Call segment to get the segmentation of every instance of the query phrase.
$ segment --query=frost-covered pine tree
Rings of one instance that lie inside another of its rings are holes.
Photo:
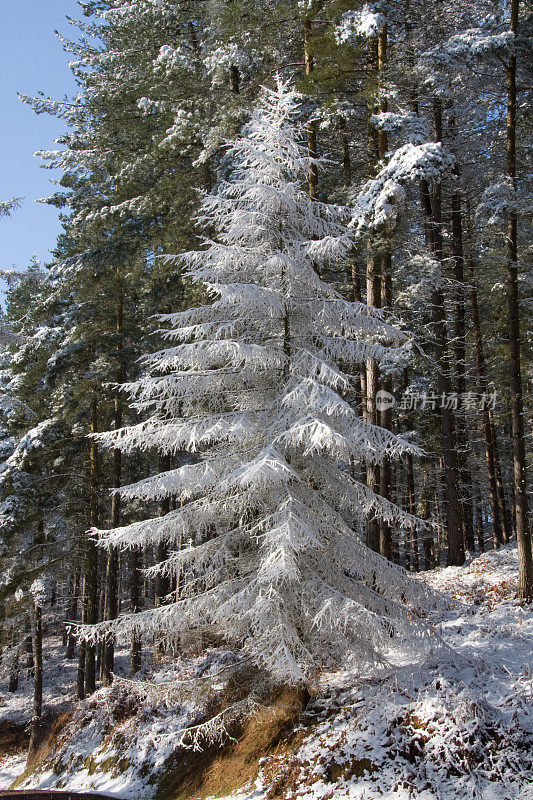
[[[199,223],[213,234],[197,251],[171,258],[188,266],[188,276],[211,293],[211,303],[162,317],[169,347],[145,358],[146,377],[125,386],[136,409],[148,416],[142,423],[99,436],[102,443],[125,451],[154,448],[165,454],[188,451],[188,464],[119,489],[121,497],[152,501],[167,497],[179,498],[180,506],[163,516],[99,533],[102,544],[127,549],[167,542],[172,549],[167,560],[147,572],[178,576],[179,596],[166,605],[80,630],[85,639],[143,633],[174,636],[187,630],[210,627],[235,646],[242,647],[277,678],[293,682],[304,680],[321,665],[336,663],[351,654],[368,659],[389,648],[392,634],[409,628],[409,615],[401,600],[413,600],[419,590],[400,569],[367,548],[356,533],[367,515],[378,515],[393,525],[417,523],[398,507],[374,494],[356,479],[355,463],[393,457],[417,450],[408,440],[360,420],[351,405],[353,367],[371,356],[388,368],[401,358],[406,345],[404,335],[388,323],[381,312],[346,300],[319,277],[322,268],[343,261],[351,245],[344,209],[309,199],[304,189],[309,163],[298,121],[298,96],[279,79],[276,89],[263,91],[262,103],[228,153],[234,168],[229,180],[204,200]]]

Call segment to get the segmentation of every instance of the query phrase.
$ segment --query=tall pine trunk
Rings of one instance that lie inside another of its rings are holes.
[[[382,306],[391,308],[392,301],[391,257],[390,250],[387,249],[381,260],[382,295],[381,293]],[[390,524],[380,519],[379,528],[379,550],[381,555],[391,560],[398,560],[393,558],[393,551],[392,530]],[[392,500],[392,469],[390,459],[386,458],[380,463],[379,494],[388,500]],[[392,430],[392,407],[386,406],[379,412],[379,425],[388,430]],[[381,382],[381,389],[388,394],[392,394],[392,379],[387,375]]]
[[[392,261],[390,243],[387,239],[383,246],[384,249],[380,257],[381,291],[381,305],[390,309],[392,305],[392,278],[391,273]],[[378,60],[377,64],[378,74],[379,111],[384,114],[388,109],[387,100],[382,92],[383,76],[387,61],[387,40],[388,34],[387,25],[383,25],[380,30],[378,38]],[[393,551],[392,530],[390,524],[381,519],[379,526],[379,552],[385,557],[392,561],[394,555]],[[379,486],[379,494],[388,500],[392,499],[392,472],[390,459],[385,458],[380,465]],[[379,425],[388,430],[392,430],[392,408],[386,405],[379,413]],[[379,128],[378,133],[378,156],[381,160],[388,152],[388,138],[386,130]],[[392,394],[392,379],[386,375],[381,381],[381,389],[388,394]]]
[[[159,574],[155,577],[154,586],[155,606],[162,605],[164,598],[170,593],[170,582],[168,576]],[[170,454],[161,454],[159,457],[158,472],[163,473],[169,471],[171,466]],[[165,543],[159,542],[156,547],[156,563],[162,563],[168,556],[168,548]],[[161,518],[170,512],[170,497],[163,497],[158,504],[158,514]]]
[[[518,288],[518,249],[517,234],[518,222],[516,208],[508,211],[506,239],[507,251],[507,291],[508,315],[510,398],[511,410],[516,532],[519,566],[519,579],[518,596],[521,601],[528,602],[533,601],[533,565],[530,533],[528,519],[527,484],[524,434],[521,368],[519,299]],[[517,66],[516,51],[514,48],[506,68],[507,86],[506,165],[508,180],[516,192],[517,186],[516,159],[516,117],[517,113],[516,76]],[[518,29],[519,0],[512,0],[510,30],[516,37]]]
[[[440,409],[441,432],[443,456],[446,510],[446,526],[448,550],[446,562],[450,565],[463,565],[465,557],[462,518],[459,487],[459,471],[453,412],[446,402],[442,402]],[[439,396],[446,397],[450,394],[450,370],[444,292],[441,285],[437,285],[432,294],[432,317],[434,344],[437,369],[437,383]],[[442,189],[440,181],[436,181],[431,192],[426,181],[422,181],[422,203],[426,218],[426,227],[428,244],[431,253],[440,266],[442,274],[444,274],[444,259],[442,229]],[[436,141],[442,141],[442,111],[440,98],[435,98],[433,103]]]
[[[90,536],[86,535],[84,544],[82,624],[95,624],[98,620],[98,554],[96,544]],[[84,644],[80,646],[77,690],[78,698],[82,699],[96,690],[96,647],[92,644]],[[99,520],[98,508],[99,474],[99,456],[97,443],[93,437],[90,444],[89,462],[90,484],[90,528],[97,528]],[[92,434],[98,432],[98,400],[95,395],[92,400],[90,429]]]
[[[75,622],[77,621],[78,613],[78,597],[80,589],[80,570],[78,568],[70,580],[70,595],[68,609],[68,621]],[[67,644],[66,655],[67,659],[73,659],[75,655],[76,638],[71,630],[67,630]]]
[[[19,684],[19,653],[17,649],[15,653],[15,657],[10,669],[8,690],[11,694],[17,691]],[[11,646],[15,648],[18,644],[18,636],[14,629],[11,636]]]
[[[406,459],[406,476],[407,504],[408,510],[410,514],[415,515],[416,511],[415,485],[414,480],[413,458],[411,454],[407,454]],[[418,532],[416,527],[412,526],[409,530],[410,541],[409,543],[410,555],[409,560],[411,571],[418,573],[419,569]]]
[[[381,260],[375,249],[371,236],[367,243],[366,278],[366,301],[368,306],[381,308]],[[377,424],[378,418],[375,402],[377,392],[379,388],[379,369],[375,359],[368,359],[366,363],[366,391],[363,418],[368,424]],[[379,146],[378,133],[374,125],[370,122],[371,116],[377,111],[372,100],[368,103],[367,142],[367,151],[370,164],[375,165],[379,159]],[[368,546],[379,553],[380,547],[380,529],[378,520],[369,518],[366,528],[366,541]],[[380,493],[380,465],[368,461],[366,467],[366,483],[373,492]],[[369,39],[367,44],[368,50],[368,70],[370,75],[378,76],[378,42],[374,39]]]
[[[106,568],[106,584],[104,616],[106,620],[116,619],[118,612],[118,580],[119,556],[116,548],[111,547],[108,552]],[[111,684],[114,665],[114,641],[106,641],[103,649],[101,675],[103,685],[107,686]],[[113,449],[113,462],[112,483],[113,487],[119,487],[121,479],[121,452],[117,449]],[[115,528],[120,526],[120,498],[119,494],[113,494],[111,502],[111,527]],[[121,421],[117,425],[117,420],[122,417],[118,406],[119,399],[115,396],[115,429],[121,426]]]
[[[42,642],[42,609],[37,601],[33,601],[32,610],[33,671],[33,712],[30,729],[30,737],[28,749],[28,761],[30,761],[36,754],[41,742],[43,725],[42,717],[43,705],[43,665]]]
[[[363,419],[370,424],[377,424],[377,413],[375,405],[375,400],[379,385],[379,369],[375,359],[368,359],[366,366],[366,400]],[[367,304],[376,307],[381,307],[381,275],[379,267],[380,261],[369,251],[367,262]],[[379,522],[375,519],[369,519],[366,536],[368,546],[376,551],[380,551],[380,533]],[[367,465],[366,474],[367,484],[372,491],[379,493],[380,485],[380,466],[369,461]]]
[[[310,51],[310,44],[312,33],[312,26],[310,18],[306,18],[303,23],[304,31],[304,61],[305,75],[310,76],[314,68],[314,64],[313,57]],[[317,122],[311,119],[308,123],[307,128],[307,148],[309,157],[313,159],[317,158]],[[318,168],[316,164],[310,162],[308,173],[308,185],[309,197],[312,199],[317,196],[318,178]]]
[[[115,619],[118,614],[118,578],[119,560],[117,548],[110,547],[107,560],[106,583],[105,619],[110,620]],[[123,300],[120,287],[117,306],[115,332],[117,337],[116,354],[119,364],[116,377],[116,382],[119,386],[123,381],[124,377],[121,359],[123,328]],[[104,647],[102,663],[102,681],[104,685],[111,685],[114,665],[114,641],[107,641]],[[121,487],[122,471],[122,460],[121,451],[115,447],[113,451],[112,487],[117,488]],[[111,527],[116,528],[120,526],[121,520],[121,496],[116,492],[112,494],[111,505]],[[122,427],[122,411],[121,400],[119,390],[114,391],[113,426],[116,431]]]
[[[491,437],[494,453],[494,457],[499,509],[503,535],[503,543],[507,544],[513,534],[513,528],[509,506],[506,500],[501,468],[501,461],[499,453],[498,437],[497,437],[493,411],[489,407],[489,419],[491,431]]]
[[[455,189],[451,198],[452,245],[455,286],[454,320],[455,360],[455,390],[459,397],[463,396],[466,391],[466,330],[465,307],[465,288],[462,203],[460,190]],[[465,545],[472,552],[475,548],[473,516],[472,483],[470,472],[467,465],[468,461],[468,436],[464,418],[459,414],[455,418],[456,424],[461,496],[462,519]],[[459,171],[456,167],[455,174],[458,182],[460,175]],[[456,128],[453,119],[451,129]]]
[[[503,540],[501,512],[497,486],[493,432],[490,421],[488,404],[484,403],[481,410],[485,448],[485,452],[492,523],[493,546],[497,549]],[[482,396],[486,394],[488,389],[479,312],[474,261],[470,252],[469,254],[470,300],[475,343],[476,365],[479,391]]]
[[[129,558],[130,576],[130,613],[136,613],[140,608],[140,572],[141,564],[139,550],[133,549],[130,554]],[[141,641],[137,632],[134,631],[131,636],[130,645],[130,671],[132,675],[139,671],[141,667]]]

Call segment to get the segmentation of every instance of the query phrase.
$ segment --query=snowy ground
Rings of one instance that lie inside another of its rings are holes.
[[[16,777],[22,773],[25,767],[26,759],[26,752],[24,751],[15,755],[11,753],[0,757],[0,790],[9,787]]]
[[[77,659],[67,660],[64,656],[65,650],[61,635],[45,637],[43,644],[43,706],[46,718],[52,719],[70,711],[76,705],[75,690],[77,667]],[[33,689],[32,680],[21,670],[17,692],[8,693],[6,681],[0,684],[0,735],[3,731],[2,725],[13,724],[20,726],[21,732],[30,722],[32,710],[32,695]],[[4,754],[0,751],[0,789],[8,788],[15,779],[23,773],[26,765],[26,750],[23,744],[19,752]],[[118,674],[125,674],[128,667],[128,651],[118,651],[115,661],[115,668]]]
[[[434,653],[423,663],[392,670],[379,680],[342,676],[345,692],[340,686],[327,703],[323,721],[303,743],[293,764],[280,765],[277,781],[283,787],[283,773],[290,773],[285,786],[276,796],[318,800],[346,797],[355,800],[407,800],[412,797],[421,800],[526,800],[533,797],[533,677],[532,673],[533,613],[516,604],[517,562],[516,548],[511,547],[482,555],[465,567],[438,569],[422,576],[431,586],[459,600],[433,620],[435,640]],[[272,781],[269,769],[262,791],[242,795],[256,800],[267,795]],[[332,705],[339,705],[338,714],[331,716]]]
[[[43,643],[43,706],[46,714],[56,716],[69,710],[75,700],[75,692],[77,668],[77,659],[67,660],[64,656],[65,650],[61,635],[45,636]],[[31,697],[33,689],[32,682],[22,671],[18,690],[13,693],[7,692],[7,682],[0,683],[0,721],[26,723],[31,718]],[[127,674],[129,658],[128,650],[117,651],[115,662],[115,668],[118,675]]]
[[[533,800],[533,647],[533,612],[516,604],[517,550],[513,546],[485,554],[461,568],[439,568],[419,577],[444,594],[441,608],[428,619],[431,629],[425,659],[361,676],[348,671],[324,676],[317,696],[312,700],[302,720],[300,732],[278,753],[264,754],[256,782],[233,795],[240,800],[271,800],[275,798],[300,798],[304,800],[409,800]],[[189,703],[138,696],[125,683],[97,693],[87,704],[76,706],[71,722],[64,728],[54,753],[24,786],[86,788],[136,800],[152,797],[154,777],[164,766],[188,726],[199,716],[198,697]],[[19,719],[27,710],[27,694],[22,690],[13,698],[0,697],[0,719]],[[230,656],[219,653],[214,659],[196,659],[187,666],[191,677],[219,670]],[[48,659],[58,658],[53,684],[48,685],[47,701],[73,678],[72,664],[60,672],[59,651]],[[0,761],[0,789],[8,786],[17,769],[17,762]],[[169,666],[156,677],[172,686],[176,669]],[[66,688],[60,706],[68,699]]]

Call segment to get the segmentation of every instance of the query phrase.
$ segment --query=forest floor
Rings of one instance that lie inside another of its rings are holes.
[[[230,796],[238,800],[270,800],[295,797],[304,800],[468,800],[533,800],[533,609],[520,607],[516,600],[517,552],[513,545],[481,555],[460,568],[439,568],[417,576],[441,595],[436,609],[427,616],[428,633],[423,655],[362,673],[348,670],[325,674],[302,715],[296,693],[281,689],[240,728],[225,726],[232,737],[194,750],[186,729],[227,706],[213,704],[213,692],[229,690],[221,674],[236,661],[233,654],[219,648],[161,668],[149,676],[151,688],[140,691],[133,683],[118,679],[111,688],[101,689],[85,703],[74,703],[71,696],[76,664],[65,661],[59,637],[47,639],[45,657],[45,703],[52,730],[38,758],[25,773],[25,728],[31,716],[31,690],[27,682],[11,695],[0,685],[0,789],[12,785],[93,790],[132,800],[170,800]],[[197,688],[189,696],[181,691],[179,702],[173,700],[176,678]],[[127,653],[120,653],[116,672],[125,674]],[[197,689],[207,679],[210,693]]]

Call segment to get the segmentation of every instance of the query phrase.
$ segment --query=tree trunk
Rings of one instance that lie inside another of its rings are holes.
[[[91,537],[85,536],[85,549],[83,587],[82,624],[95,624],[98,620],[98,554],[96,545]],[[86,644],[80,647],[80,666],[78,672],[78,697],[82,699],[96,690],[96,671],[95,646],[91,644]],[[89,461],[90,473],[90,527],[95,529],[98,525],[99,455],[97,442],[91,438]],[[98,400],[94,396],[91,406],[91,433],[96,433],[98,429]]]
[[[373,242],[370,237],[367,243],[366,278],[366,301],[368,306],[381,307],[381,260],[375,251]],[[375,359],[368,359],[366,363],[366,389],[363,419],[370,424],[377,424],[377,413],[375,404],[377,392],[379,388],[379,368]],[[379,159],[379,144],[378,133],[374,125],[370,121],[371,116],[375,113],[376,109],[373,101],[368,103],[367,144],[368,159],[370,164],[375,165]],[[375,551],[380,552],[380,528],[378,519],[371,519],[367,521],[366,532],[366,541],[368,546]],[[379,66],[378,41],[370,38],[367,43],[368,53],[368,73],[377,77],[379,73]],[[366,484],[374,492],[379,494],[380,488],[380,466],[367,461],[366,470]]]
[[[462,205],[461,204],[461,193],[457,190],[452,193],[451,204],[452,236],[452,244],[455,291],[454,337],[455,341],[455,390],[460,398],[466,391],[466,333],[465,310],[465,288]],[[461,489],[461,500],[464,540],[467,547],[472,552],[475,548],[473,519],[472,484],[470,472],[467,466],[468,452],[468,438],[464,418],[459,413],[456,418],[457,434],[457,443]],[[456,167],[455,173],[458,182],[460,175],[459,171]],[[452,119],[452,129],[456,126]]]
[[[494,458],[499,510],[502,529],[503,543],[507,544],[512,536],[513,528],[509,506],[506,500],[501,468],[501,462],[499,454],[498,438],[497,438],[493,412],[489,407],[489,418],[491,433],[491,438],[494,454]]]
[[[311,55],[309,46],[312,33],[312,27],[310,18],[306,18],[303,23],[304,27],[304,59],[305,75],[308,76],[312,73],[314,66],[313,56]],[[307,126],[307,146],[308,156],[314,160],[317,156],[317,125],[316,121],[310,120]],[[308,171],[308,190],[310,199],[315,199],[317,195],[318,179],[318,166],[314,163],[310,163]]]
[[[234,94],[240,94],[240,72],[238,67],[234,65],[230,65],[230,91]]]
[[[375,359],[368,359],[366,366],[366,403],[364,419],[369,424],[377,423],[376,414],[375,400],[379,384],[379,369]],[[381,307],[381,277],[379,269],[379,262],[370,252],[367,261],[367,304],[376,307]],[[380,549],[380,534],[379,523],[377,519],[370,519],[367,524],[367,545],[378,553]],[[380,469],[378,465],[368,461],[366,471],[367,486],[375,493],[379,493],[380,485]]]
[[[25,640],[26,665],[29,678],[30,677],[33,677],[34,667],[33,644],[32,634],[31,629],[31,621],[25,626],[28,633]]]
[[[424,560],[424,570],[430,570],[433,565],[434,544],[432,530],[431,528],[427,528],[424,534],[423,544]],[[420,499],[420,515],[422,519],[429,520],[430,516],[429,491],[427,476],[427,472],[424,472],[424,476]]]
[[[352,176],[351,158],[350,153],[349,142],[346,130],[346,121],[344,117],[340,115],[339,120],[339,127],[341,135],[342,165],[346,183],[348,186],[351,184]]]
[[[118,614],[118,578],[119,558],[117,548],[112,547],[108,550],[106,573],[105,620],[115,619]],[[114,642],[110,640],[104,643],[101,676],[103,685],[107,686],[111,684],[114,665]],[[121,486],[121,451],[115,448],[113,452],[113,463],[112,484],[114,488]],[[116,528],[120,526],[120,495],[113,493],[111,503],[111,528]],[[116,393],[115,398],[114,429],[122,427],[122,418],[118,393]]]
[[[106,592],[104,616],[105,620],[111,620],[116,618],[118,613],[118,600],[117,596],[118,576],[118,565],[119,563],[118,552],[116,548],[110,547],[108,554],[106,568]],[[114,642],[111,640],[107,640],[102,643],[102,649],[100,673],[102,685],[107,686],[111,685],[114,666]]]
[[[382,296],[382,306],[391,307],[392,301],[391,277],[390,273],[391,265],[391,254],[388,250],[381,260]],[[379,553],[390,560],[398,560],[393,555],[392,528],[386,521],[380,519],[379,528]],[[390,459],[384,458],[380,465],[379,487],[381,496],[388,500],[392,500],[392,469]],[[380,411],[379,422],[382,428],[392,431],[392,407],[387,406]],[[392,394],[392,381],[388,376],[382,380],[381,387],[383,391]]]
[[[482,509],[483,507],[481,490],[478,489],[476,497],[475,511],[477,544],[479,552],[484,552],[485,546],[484,534],[483,515]]]
[[[484,403],[481,411],[485,446],[485,452],[492,522],[493,542],[494,549],[500,546],[503,538],[496,475],[494,445],[488,405]],[[476,355],[476,363],[479,391],[482,396],[487,393],[488,385],[486,375],[477,293],[475,274],[475,264],[470,252],[469,258],[470,296]]]
[[[154,582],[155,605],[158,606],[162,604],[164,599],[170,592],[170,583],[168,577],[157,575]],[[156,547],[156,563],[162,563],[168,556],[168,550],[167,545],[163,542],[159,542]],[[159,457],[159,473],[169,471],[171,466],[170,455],[162,453]],[[161,517],[165,516],[170,510],[170,499],[166,497],[159,502],[158,509],[158,515]]]
[[[78,699],[85,699],[85,672],[86,650],[85,643],[81,642],[80,641],[78,655],[78,663],[76,683],[76,695]]]
[[[136,613],[140,608],[140,582],[139,578],[140,568],[140,555],[137,549],[133,549],[130,553],[130,609],[131,613]],[[130,641],[130,671],[132,675],[138,672],[141,668],[141,641],[137,632],[133,632]]]
[[[367,391],[366,368],[365,364],[361,364],[359,371],[359,379],[358,383],[359,387],[358,395],[356,398],[356,402],[361,417],[364,417],[367,399]],[[363,298],[361,284],[361,279],[358,264],[355,255],[351,260],[351,274],[353,294],[353,298],[354,302],[363,303]]]
[[[379,306],[391,308],[392,304],[391,252],[389,242],[384,242],[381,254],[376,256],[379,260],[379,272],[381,300]],[[382,92],[383,73],[387,62],[387,25],[383,25],[379,32],[377,48],[377,84],[379,111],[383,113],[388,110],[387,101]],[[379,553],[388,559],[393,561],[393,550],[392,531],[390,525],[381,519],[379,525]],[[384,458],[379,467],[379,492],[386,500],[391,500],[392,472],[391,463],[388,458]],[[379,128],[377,134],[377,159],[382,159],[388,151],[388,138],[386,130]],[[380,426],[388,430],[392,430],[392,407],[385,407],[376,416]],[[392,394],[392,380],[386,376],[381,382],[380,388],[387,393]]]
[[[42,737],[43,677],[42,632],[42,608],[34,601],[32,611],[32,628],[34,675],[33,682],[34,686],[33,701],[33,713],[30,730],[30,737],[28,749],[28,763],[35,755],[40,745]]]
[[[68,622],[76,622],[78,614],[78,596],[80,589],[80,571],[78,568],[70,581],[71,591],[71,595],[69,599],[68,614]],[[75,654],[76,638],[70,629],[67,632],[67,641],[66,658],[70,660],[74,658]]]
[[[170,579],[164,575],[156,575],[154,582],[154,602],[156,607],[161,606],[171,590]],[[156,551],[155,555],[156,563],[160,564],[166,560],[168,556],[168,548],[165,542],[158,542],[156,546]],[[171,463],[170,454],[160,454],[159,458],[158,473],[170,471]],[[161,517],[166,515],[170,510],[170,498],[166,497],[161,499],[158,505],[158,515]],[[154,660],[160,658],[163,652],[163,648],[161,644],[156,642],[153,649]]]
[[[494,414],[491,406],[489,402],[482,407],[482,419],[485,447],[491,515],[493,526],[493,542],[495,549],[502,543],[507,544],[511,535],[509,518],[501,472],[498,443],[494,423]],[[476,357],[476,366],[478,378],[478,388],[481,395],[488,395],[489,386],[486,368],[480,319],[476,281],[476,272],[473,251],[472,234],[470,222],[470,211],[467,203],[468,240],[467,257],[470,285],[470,297]]]
[[[106,587],[105,620],[111,620],[116,619],[118,612],[118,581],[119,559],[117,548],[110,547],[108,553],[106,575]],[[115,329],[117,339],[116,356],[118,363],[116,382],[119,386],[124,381],[124,372],[122,364],[123,330],[123,303],[122,290],[119,284]],[[114,666],[114,642],[110,640],[104,643],[102,663],[102,683],[106,686],[111,685]],[[122,471],[122,458],[120,449],[114,448],[113,452],[112,489],[121,487]],[[116,492],[111,495],[111,529],[118,528],[121,523],[121,496]],[[120,392],[115,389],[114,398],[113,423],[114,430],[119,430],[122,426],[122,410]],[[116,273],[117,283],[121,283],[117,269]]]
[[[11,667],[9,677],[9,683],[8,690],[11,694],[17,691],[19,684],[19,653],[17,649],[15,656],[15,659]],[[14,630],[11,639],[11,644],[14,648],[18,643],[18,637]]]
[[[521,372],[519,298],[518,289],[518,249],[517,234],[518,222],[516,209],[508,211],[506,240],[507,248],[507,284],[510,388],[510,399],[511,409],[516,532],[519,566],[519,578],[518,597],[523,602],[533,602],[533,564],[528,517],[527,484],[523,414],[523,402]],[[506,69],[507,87],[506,166],[508,180],[516,192],[517,187],[516,172],[516,116],[517,112],[516,89],[516,74],[517,68],[516,53],[513,49]],[[510,30],[516,36],[518,29],[519,0],[512,0]]]
[[[407,503],[409,513],[415,515],[416,513],[415,489],[414,478],[413,459],[411,454],[407,454],[406,459],[406,475]],[[413,526],[409,529],[410,541],[410,563],[411,571],[415,572],[419,571],[418,535],[417,528]]]
[[[463,565],[465,558],[462,519],[459,489],[459,472],[455,434],[454,415],[447,403],[441,402],[440,414],[444,469],[448,550],[447,557],[447,565]],[[437,284],[432,294],[432,314],[434,345],[437,367],[438,395],[446,398],[450,394],[449,367],[449,356],[447,350],[447,332],[443,288]],[[421,181],[422,203],[427,222],[426,232],[429,249],[444,273],[444,261],[442,231],[442,191],[440,181],[436,182],[431,193],[427,181]],[[442,141],[442,116],[440,98],[434,98],[434,109],[435,131],[437,141]]]

